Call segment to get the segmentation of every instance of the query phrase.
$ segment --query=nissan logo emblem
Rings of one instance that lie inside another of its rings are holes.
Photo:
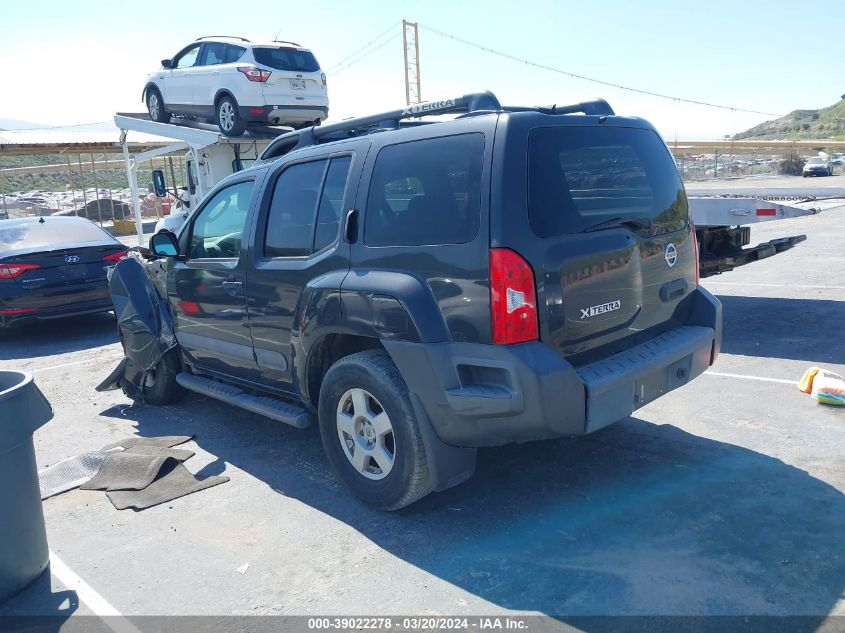
[[[677,262],[678,255],[676,247],[672,243],[668,243],[665,248],[664,253],[664,257],[667,264],[670,268],[674,266]]]
[[[75,255],[69,255],[65,257],[65,261],[68,263],[75,263],[79,262],[80,258],[79,256]]]

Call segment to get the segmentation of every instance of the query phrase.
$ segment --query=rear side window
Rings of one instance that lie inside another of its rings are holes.
[[[541,236],[553,236],[583,231],[601,222],[619,217],[646,218],[653,222],[652,229],[638,229],[639,233],[658,234],[679,230],[687,224],[688,208],[685,193],[672,158],[657,134],[648,129],[588,126],[534,128],[529,135],[528,201],[530,222],[534,232]]]
[[[52,221],[47,219],[42,223],[38,222],[26,223],[11,223],[0,228],[0,251],[16,249],[50,247],[66,244],[92,242],[115,241],[108,233],[89,221],[81,219],[77,221]]]
[[[222,43],[214,42],[209,42],[204,45],[200,60],[199,65],[203,66],[208,65],[215,65],[225,63],[226,45]]]
[[[233,45],[226,45],[224,56],[224,63],[232,63],[238,61],[242,57],[246,50],[244,47]]]
[[[283,47],[285,48],[254,48],[253,52],[256,62],[264,66],[278,70],[298,72],[314,72],[320,69],[318,62],[311,52]]]
[[[470,242],[478,233],[480,222],[481,200],[481,181],[484,147],[484,135],[477,133],[402,143],[385,147],[379,152],[371,181],[366,210],[364,241],[368,246],[407,246],[433,244],[458,244]]]
[[[306,256],[323,248],[334,242],[338,234],[339,221],[351,158],[346,156],[327,160],[322,160],[294,165],[284,170],[276,181],[268,217],[264,249],[264,256],[269,258]]]

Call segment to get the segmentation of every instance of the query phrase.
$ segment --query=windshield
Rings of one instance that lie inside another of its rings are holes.
[[[578,232],[615,218],[634,218],[650,220],[637,229],[637,233],[658,234],[678,230],[686,225],[688,213],[687,199],[673,159],[658,135],[649,129],[588,126],[536,127],[529,136],[529,215],[532,228],[539,236],[552,236]]]
[[[809,159],[808,159],[807,163],[810,164],[824,164],[825,162],[823,158],[817,157],[813,157]]]
[[[320,69],[319,64],[314,56],[311,52],[293,48],[282,47],[278,48],[254,48],[254,56],[257,63],[278,70],[300,72],[314,72]]]

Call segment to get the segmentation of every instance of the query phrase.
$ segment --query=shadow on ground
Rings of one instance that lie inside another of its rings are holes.
[[[115,317],[110,312],[32,322],[10,328],[6,331],[0,331],[0,360],[15,360],[21,358],[31,359],[46,356],[53,356],[107,345],[118,341]]]
[[[719,299],[723,306],[723,337],[722,352],[739,355],[800,360],[812,363],[826,363],[845,364],[845,346],[830,338],[818,335],[820,331],[829,332],[831,336],[841,336],[837,329],[845,320],[845,302],[821,299],[817,300],[720,295]]]
[[[62,590],[54,591],[52,585],[51,574],[48,568],[31,584],[14,596],[4,601],[0,601],[0,630],[17,630],[14,625],[21,625],[22,631],[24,624],[32,626],[31,616],[49,616],[50,625],[58,629],[63,621],[77,611],[79,607],[79,601],[76,591],[70,590]],[[23,618],[19,623],[15,618]]]
[[[845,587],[845,496],[837,489],[784,462],[752,450],[692,435],[676,427],[630,419],[587,437],[481,450],[476,477],[458,487],[429,497],[403,511],[391,514],[371,510],[353,499],[330,473],[316,430],[297,431],[236,410],[221,417],[218,403],[193,396],[178,406],[159,409],[142,407],[105,411],[103,415],[135,419],[139,434],[147,436],[194,433],[200,446],[218,457],[199,476],[221,473],[228,461],[282,494],[294,497],[352,526],[389,553],[501,607],[555,615],[628,614],[704,614],[825,615],[831,610]]]

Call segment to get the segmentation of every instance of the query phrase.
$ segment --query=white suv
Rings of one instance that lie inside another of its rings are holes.
[[[326,77],[311,51],[294,43],[277,41],[259,43],[236,37],[213,36],[200,38],[180,51],[171,59],[162,60],[162,68],[148,76],[142,95],[152,120],[167,123],[173,115],[213,120],[224,134],[234,136],[242,134],[249,123],[287,125],[297,128],[320,124],[328,115]]]

